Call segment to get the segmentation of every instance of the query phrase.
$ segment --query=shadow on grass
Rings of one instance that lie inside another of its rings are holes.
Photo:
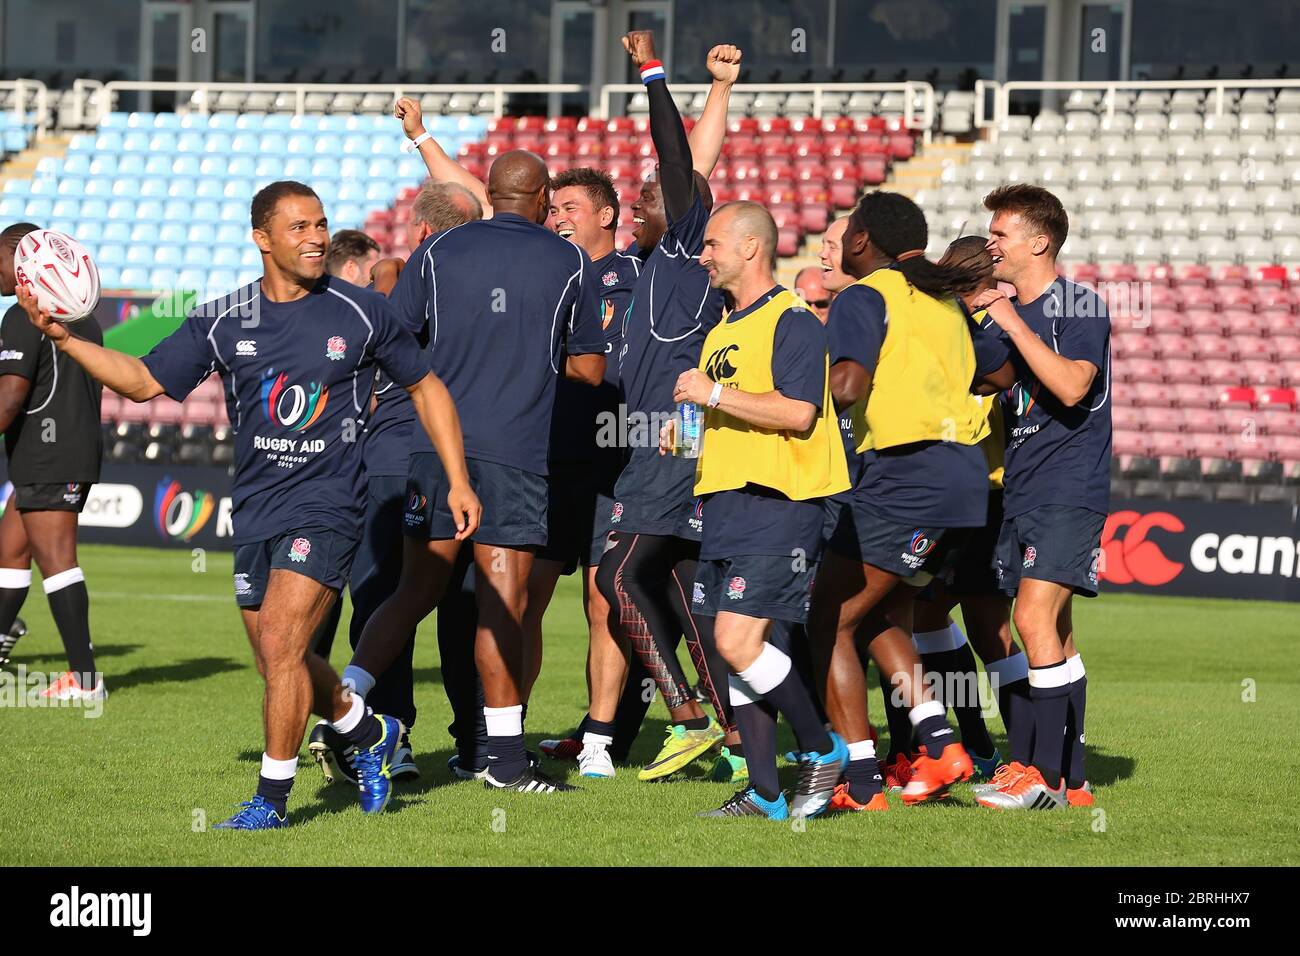
[[[20,652],[15,660],[11,661],[5,668],[11,670],[21,663],[29,666],[34,662],[44,662],[49,661],[66,663],[66,655],[60,651],[54,651],[29,655],[21,653],[23,645],[21,639],[15,648]],[[112,644],[94,648],[95,659],[119,657],[130,654],[138,650],[142,649],[143,645],[135,644]]]
[[[240,662],[227,658],[201,657],[164,665],[137,668],[115,676],[110,670],[106,679],[111,693],[144,685],[197,681],[220,674],[247,669],[252,664]]]

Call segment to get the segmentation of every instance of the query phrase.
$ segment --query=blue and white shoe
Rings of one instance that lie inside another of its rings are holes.
[[[459,754],[453,754],[448,758],[447,765],[449,770],[457,780],[481,780],[486,778],[488,772],[486,764],[480,769],[473,769],[462,767]]]
[[[240,804],[240,811],[225,821],[215,824],[212,829],[241,830],[256,830],[277,829],[287,825],[287,814],[280,814],[262,795],[255,795],[252,800]]]
[[[382,728],[380,740],[369,748],[356,750],[352,757],[352,765],[356,772],[361,808],[364,813],[379,813],[386,807],[393,789],[392,774],[394,759],[400,746],[404,728],[400,721],[390,716],[375,714],[372,719],[380,721]]]
[[[839,734],[830,731],[831,750],[825,753],[808,752],[800,754],[798,781],[791,809],[792,814],[810,818],[818,816],[825,812],[849,760],[847,744]]]
[[[750,816],[762,816],[774,821],[783,821],[789,819],[790,811],[783,793],[779,795],[775,801],[767,801],[751,787],[737,792],[717,809],[700,813],[699,817],[712,818]]]
[[[967,750],[976,771],[971,779],[971,783],[977,783],[990,781],[997,769],[1003,762],[1000,753],[995,749],[991,757],[987,758],[981,758]]]

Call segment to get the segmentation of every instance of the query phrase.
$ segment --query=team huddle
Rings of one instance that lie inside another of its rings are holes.
[[[497,156],[483,184],[445,154],[423,128],[418,102],[400,99],[394,112],[431,173],[412,205],[408,260],[384,259],[363,233],[330,234],[320,199],[302,182],[273,182],[252,198],[251,219],[264,277],[201,307],[142,360],[111,351],[52,320],[20,284],[19,304],[58,358],[129,399],[184,398],[211,373],[221,376],[236,443],[233,507],[235,595],[264,687],[265,746],[256,793],[221,828],[283,827],[303,737],[328,780],[354,783],[364,813],[383,811],[397,782],[420,773],[412,757],[415,628],[436,608],[442,676],[454,715],[452,773],[494,789],[551,794],[579,789],[547,775],[540,760],[576,761],[582,779],[612,778],[641,729],[653,685],[671,714],[666,740],[638,777],[657,781],[711,755],[711,778],[740,788],[707,816],[815,817],[830,812],[876,811],[944,798],[955,783],[974,780],[978,805],[1007,810],[1092,804],[1084,763],[1085,672],[1072,634],[1072,595],[1095,596],[1110,477],[1109,318],[1096,294],[1060,278],[1055,261],[1069,228],[1061,202],[1037,185],[1002,186],[986,196],[990,237],[959,237],[933,262],[924,213],[902,194],[872,191],[825,233],[820,270],[804,270],[789,291],[775,281],[777,225],[762,204],[742,200],[714,208],[708,180],[721,154],[741,51],[723,44],[708,53],[709,99],[688,135],[647,31],[623,38],[645,86],[657,166],[633,204],[634,244],[615,248],[620,200],[607,174],[584,167],[552,175],[539,155],[517,149]],[[529,699],[542,665],[543,617],[561,575],[580,572],[588,630],[588,710],[572,733],[528,751],[523,737]],[[987,732],[978,695],[957,693],[976,672],[981,657],[1009,735],[1005,761]],[[343,586],[352,594],[351,659],[340,677],[328,664]],[[868,664],[880,673],[890,749],[881,755],[868,714]],[[12,625],[6,589],[31,577],[0,559],[0,633]],[[777,717],[789,723],[797,750],[778,755]],[[789,799],[777,776],[781,758],[798,768]],[[94,673],[87,630],[84,644],[72,672]],[[677,660],[684,637],[695,678]],[[966,633],[948,616],[960,604]]]

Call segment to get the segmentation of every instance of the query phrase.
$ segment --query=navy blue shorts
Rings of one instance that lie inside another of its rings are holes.
[[[471,486],[482,504],[482,522],[471,538],[473,542],[514,548],[536,547],[547,543],[547,478],[506,465],[468,457],[467,466]],[[456,527],[448,505],[449,481],[437,453],[419,452],[410,456],[406,489],[406,506],[403,518],[403,530],[407,536],[425,540],[445,540],[455,538]]]
[[[610,529],[609,518],[615,499],[599,490],[588,469],[560,465],[548,476],[547,543],[537,551],[537,559],[557,561],[563,564],[563,574],[573,573],[577,568],[598,566],[605,547],[607,534]]]
[[[983,528],[970,529],[956,555],[950,573],[942,575],[949,592],[956,596],[1001,596],[1002,592],[995,569],[997,545],[1003,521],[1003,493],[1001,489],[990,489],[988,503],[988,521]]]
[[[1095,597],[1098,592],[1098,564],[1101,534],[1107,516],[1084,508],[1061,505],[1045,505],[1004,520],[996,548],[996,575],[1003,593],[1014,596],[1022,579],[1027,578],[1048,581],[1070,587],[1080,596]]]
[[[920,587],[926,585],[939,574],[949,557],[948,549],[941,546],[947,529],[918,527],[915,523],[904,524],[879,515],[865,504],[863,495],[850,493],[847,501],[840,511],[839,520],[829,540],[829,548],[839,554],[897,575],[907,583]]]
[[[721,559],[699,561],[692,596],[691,612],[712,617],[723,611],[759,618],[804,623],[807,617],[817,564],[813,562],[797,562],[788,555],[748,555]]]
[[[353,536],[325,529],[307,528],[285,532],[267,539],[237,546],[234,553],[234,585],[237,604],[241,607],[259,607],[264,598],[270,571],[274,569],[288,570],[308,577],[331,589],[340,590],[347,584],[359,541]]]
[[[702,529],[701,504],[693,493],[697,460],[657,454],[639,450],[629,459],[614,488],[614,500],[610,515],[610,530],[665,536],[674,536],[697,542],[701,540]]]

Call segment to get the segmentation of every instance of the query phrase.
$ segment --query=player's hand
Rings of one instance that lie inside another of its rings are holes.
[[[401,97],[396,102],[393,112],[395,117],[402,121],[404,132],[408,139],[413,140],[425,132],[425,128],[422,122],[422,109],[418,100],[408,97]]]
[[[689,369],[680,374],[674,388],[674,400],[678,402],[689,401],[701,406],[706,405],[712,391],[714,383],[706,374],[698,369]]]
[[[466,484],[452,486],[448,494],[448,503],[457,527],[456,541],[464,540],[470,537],[480,526],[482,514],[482,504],[472,489]]]
[[[734,45],[728,44],[715,45],[709,52],[706,61],[707,68],[714,81],[730,84],[734,84],[739,76],[742,51]]]
[[[670,418],[662,425],[659,436],[659,454],[663,456],[672,452],[676,443],[676,435],[675,437],[676,425],[675,418]]]
[[[1019,315],[1009,301],[1004,292],[997,288],[985,290],[979,294],[970,302],[973,310],[985,309],[996,324],[1005,328],[1008,323],[1019,320]]]
[[[19,306],[25,311],[34,325],[57,345],[67,340],[71,336],[66,326],[52,319],[48,313],[40,307],[37,297],[26,284],[18,284],[16,293]]]
[[[405,264],[405,260],[398,257],[393,257],[380,260],[373,266],[371,274],[374,290],[386,296],[391,293]]]
[[[657,59],[654,48],[653,32],[645,30],[634,30],[626,34],[622,39],[624,47],[637,67],[639,68],[649,61]]]

